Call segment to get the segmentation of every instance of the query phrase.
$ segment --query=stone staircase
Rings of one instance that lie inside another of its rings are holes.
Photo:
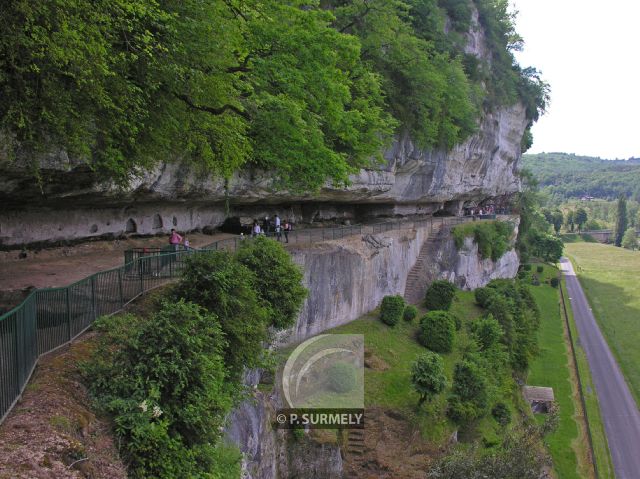
[[[407,277],[404,295],[405,301],[410,304],[416,304],[422,301],[426,292],[428,279],[427,276],[427,268],[429,260],[433,260],[432,252],[434,245],[440,241],[443,233],[449,229],[441,224],[432,232],[422,246],[417,259],[414,265],[411,269]]]

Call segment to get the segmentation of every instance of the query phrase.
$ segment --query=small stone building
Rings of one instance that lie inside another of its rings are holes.
[[[548,413],[555,401],[553,389],[549,387],[527,386],[523,386],[523,394],[525,399],[531,406],[533,413]]]

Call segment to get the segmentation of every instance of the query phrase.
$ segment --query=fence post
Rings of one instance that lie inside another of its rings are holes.
[[[92,312],[93,320],[97,319],[96,318],[96,304],[97,302],[95,288],[95,275],[91,275],[91,292],[92,308]]]
[[[120,297],[121,307],[124,306],[124,299],[123,284],[122,275],[122,271],[119,267],[118,272],[118,277],[119,291]]]
[[[66,301],[67,319],[68,335],[68,339],[70,342],[72,338],[71,329],[71,315],[70,294],[70,289],[68,286],[66,289]]]
[[[138,269],[140,277],[140,293],[141,295],[144,291],[143,278],[143,272],[141,267],[138,268]],[[140,261],[139,259],[138,261]]]

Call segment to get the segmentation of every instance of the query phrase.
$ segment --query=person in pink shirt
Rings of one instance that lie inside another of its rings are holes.
[[[179,246],[182,242],[183,238],[177,233],[175,229],[171,228],[171,234],[169,240],[170,245],[172,245],[174,250],[178,252]]]

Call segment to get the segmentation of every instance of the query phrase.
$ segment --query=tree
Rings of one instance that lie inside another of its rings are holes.
[[[530,250],[531,254],[548,262],[557,262],[562,255],[564,247],[563,241],[559,238],[546,233],[542,233],[538,231],[534,231],[530,236]]]
[[[259,236],[253,240],[244,242],[236,255],[239,263],[245,266],[254,273],[254,286],[258,296],[263,302],[268,311],[268,324],[280,330],[294,325],[301,307],[307,294],[307,290],[302,285],[303,274],[300,266],[294,263],[291,256],[280,243],[274,240]]]
[[[429,401],[436,395],[440,393],[445,389],[447,381],[444,369],[444,363],[441,356],[432,352],[427,352],[418,356],[412,365],[411,370],[411,381],[415,390],[417,391],[420,397],[418,405],[422,405],[425,401]]]
[[[481,350],[486,350],[490,348],[501,340],[503,333],[500,323],[490,314],[485,317],[477,320],[472,323],[473,327],[473,331]]]
[[[617,207],[616,217],[615,232],[615,237],[614,241],[616,246],[620,247],[628,225],[627,204],[626,196],[623,194],[618,198]]]
[[[435,280],[428,288],[425,297],[425,304],[428,310],[446,310],[450,309],[452,301],[455,296],[457,289],[451,282],[444,280]]]
[[[420,321],[418,337],[419,341],[422,345],[435,352],[442,353],[452,352],[455,335],[455,319],[451,314],[445,311],[431,311],[423,316]]]
[[[552,223],[556,234],[559,234],[560,231],[563,223],[563,215],[561,211],[557,209],[553,211],[552,216]]]
[[[566,226],[570,228],[570,232],[574,233],[575,217],[575,213],[573,210],[569,210],[568,212],[567,210],[565,222]]]
[[[627,229],[625,233],[621,242],[621,246],[626,249],[634,250],[638,248],[638,243],[637,234],[635,228],[632,227]]]
[[[466,359],[455,364],[453,379],[452,395],[449,399],[449,402],[447,414],[455,421],[459,423],[466,423],[482,416],[486,411],[488,404],[488,389],[487,378],[485,374],[482,370],[475,362]]]
[[[264,355],[263,343],[268,339],[268,328],[271,318],[271,312],[260,298],[254,287],[256,279],[254,273],[244,265],[240,264],[234,256],[225,251],[213,251],[191,256],[187,261],[183,275],[173,293],[176,299],[184,298],[201,306],[218,317],[227,343],[224,349],[225,361],[235,379],[246,369],[261,366]]]
[[[587,221],[588,220],[588,216],[586,210],[581,207],[576,210],[574,218],[575,222],[576,223],[578,227],[578,231],[580,232]]]

